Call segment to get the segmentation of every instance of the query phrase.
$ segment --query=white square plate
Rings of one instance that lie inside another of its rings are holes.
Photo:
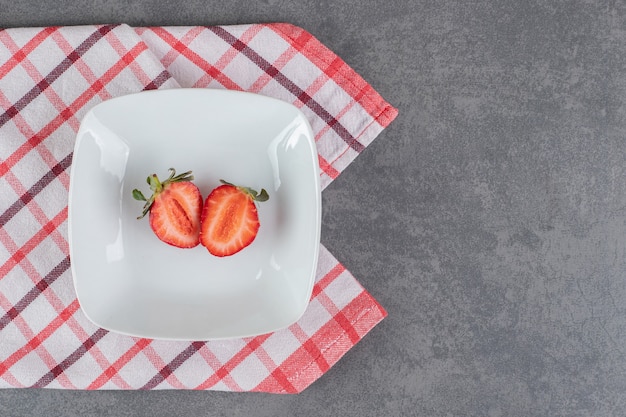
[[[202,340],[253,336],[284,328],[298,320],[306,309],[312,292],[320,239],[321,205],[318,158],[310,126],[298,108],[285,102],[255,94],[213,89],[175,89],[139,93],[108,100],[91,109],[81,123],[74,150],[69,197],[69,238],[72,273],[79,302],[86,316],[100,327],[132,336],[177,340]],[[191,170],[204,199],[221,180],[269,192],[269,201],[258,204],[260,230],[252,244],[237,254],[224,258],[213,257],[202,245],[192,249],[175,248],[159,241],[151,230],[147,218],[136,220],[144,204],[131,198],[134,187],[149,192],[145,177],[154,173],[165,179],[170,166],[181,172]]]

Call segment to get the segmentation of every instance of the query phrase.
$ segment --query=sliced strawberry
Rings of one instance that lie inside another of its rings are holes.
[[[266,201],[269,197],[264,189],[259,193],[249,188],[236,186],[222,180],[222,185],[213,190],[207,198],[202,212],[200,241],[208,250],[211,254],[221,257],[233,255],[251,244],[258,232],[260,225],[255,201]]]
[[[147,200],[138,189],[133,190],[133,197],[138,200],[146,201],[142,214],[138,219],[142,218],[149,212],[149,220],[152,230],[159,239],[170,245],[182,248],[191,248],[199,245],[200,219],[202,208],[202,197],[198,188],[191,181],[193,177],[190,171],[176,176],[175,169],[169,168],[170,175],[167,180],[161,182],[155,174],[148,177],[147,181],[154,194]]]

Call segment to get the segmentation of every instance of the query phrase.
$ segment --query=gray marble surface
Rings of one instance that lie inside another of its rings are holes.
[[[45,390],[0,390],[0,416],[203,416],[622,416],[626,415],[626,9],[625,1],[587,1],[373,0],[346,2],[335,0],[235,0],[231,1],[109,0],[0,0],[0,27],[123,22],[133,25],[203,25],[285,21],[304,27],[344,59],[401,112],[397,119],[323,194],[323,242],[388,310],[389,316],[322,378],[297,396],[208,392],[80,392]]]

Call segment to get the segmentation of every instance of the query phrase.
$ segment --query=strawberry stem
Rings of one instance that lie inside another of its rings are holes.
[[[194,176],[192,175],[192,171],[188,171],[178,175],[175,175],[176,171],[172,168],[169,169],[170,174],[169,178],[164,182],[169,183],[170,183],[186,181],[190,181],[194,179]]]
[[[260,192],[248,187],[238,186],[228,182],[220,178],[220,182],[225,185],[229,185],[235,187],[239,190],[250,196],[253,200],[259,202],[263,202],[269,200],[269,196],[266,190],[262,188]]]
[[[142,214],[136,219],[141,219],[150,211],[151,207],[154,202],[156,197],[170,184],[178,182],[190,181],[194,179],[192,171],[188,171],[178,175],[177,176],[174,168],[168,168],[169,176],[165,181],[161,182],[156,174],[153,174],[147,177],[146,181],[153,193],[149,199],[146,199],[144,195],[137,188],[132,191],[133,198],[139,201],[146,201],[146,202],[142,210]]]

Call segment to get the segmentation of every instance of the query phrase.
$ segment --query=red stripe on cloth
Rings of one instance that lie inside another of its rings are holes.
[[[11,372],[7,370],[0,378],[4,380],[8,383],[10,387],[17,388],[26,388],[26,385],[22,384]]]
[[[308,336],[297,322],[289,328],[292,333],[299,341],[301,345],[299,349],[304,351],[308,353],[308,358],[312,358],[312,362],[316,363],[319,370],[326,371],[331,367],[323,356],[319,346],[314,342],[312,338]]]
[[[289,47],[276,59],[273,65],[277,70],[281,71],[287,63],[289,63],[291,59],[293,59],[298,52],[295,48]],[[254,92],[259,92],[274,78],[265,71],[261,77],[260,77],[250,86],[249,91]]]
[[[38,222],[41,227],[45,227],[50,220],[47,215],[34,199],[34,198],[26,195],[27,191],[23,188],[18,179],[13,171],[10,171],[5,174],[5,178],[17,194],[21,196],[19,199],[23,201],[28,199],[29,203],[25,205],[32,216],[32,218]],[[50,230],[48,235],[50,238],[57,246],[62,253],[67,253],[68,249],[68,245],[64,236],[55,228]],[[16,230],[11,227],[11,231]],[[4,242],[7,241],[0,239]]]
[[[293,45],[314,64],[331,78],[369,113],[382,127],[386,127],[397,117],[398,111],[387,103],[366,81],[341,59],[318,40],[303,29],[290,24],[278,23],[267,26]]]
[[[151,28],[152,31],[164,41],[172,47],[173,51],[177,52],[201,69],[227,89],[236,90],[242,90],[240,86],[223,73],[217,68],[204,59],[197,53],[184,44],[163,28]]]
[[[356,331],[351,322],[349,321],[344,313],[340,311],[332,317],[340,326],[345,332],[345,333],[349,338],[353,345],[359,341],[361,337]]]
[[[64,124],[67,119],[72,116],[93,98],[98,93],[98,89],[102,88],[118,75],[122,71],[127,67],[128,63],[137,58],[147,47],[144,43],[139,43],[121,58],[117,63],[107,70],[93,87],[84,92],[72,103],[35,135],[31,137],[24,143],[11,155],[4,161],[0,165],[0,176],[5,174],[11,168],[26,154],[51,135],[57,129]]]
[[[337,323],[334,319],[325,324],[310,338],[310,342],[316,346],[320,356],[323,356],[323,361],[318,357],[311,357],[310,351],[311,347],[304,344],[280,364],[280,369],[288,375],[288,379],[297,392],[301,392],[326,372],[321,370],[320,363],[326,363],[331,367],[355,344],[362,339],[364,335],[387,315],[379,304],[364,290],[342,310],[346,319],[359,336],[357,340],[350,338]],[[274,377],[270,375],[253,390],[256,391],[266,391],[270,388],[276,388]],[[288,391],[281,391],[282,394]]]
[[[150,90],[154,90],[159,88],[167,81],[171,79],[171,75],[168,71],[164,70],[156,77],[147,84],[146,85],[143,89],[145,91]]]
[[[169,383],[170,387],[180,389],[184,389],[187,387],[177,378],[176,374],[170,373],[169,374],[165,371],[163,371],[167,366],[160,353],[156,351],[154,346],[151,344],[145,347],[141,352],[149,361],[153,366],[156,371],[161,374],[162,380]],[[167,373],[167,376],[162,376]]]
[[[57,371],[66,369],[83,355],[86,351],[90,351],[99,363],[104,360],[100,354],[92,352],[89,350],[96,345],[90,342],[100,340],[96,335],[87,337],[84,330],[76,331],[78,325],[72,316],[65,323],[72,329],[79,339],[87,339],[82,346],[88,348],[84,351],[77,350],[69,357],[58,365],[46,350],[41,351],[37,350],[43,361],[51,367],[51,373],[43,376],[33,387],[43,387],[47,385],[55,379],[60,379],[59,383],[67,388],[75,388],[67,378],[58,378],[61,373]],[[69,257],[67,257],[40,281],[20,300],[0,319],[0,331],[12,321],[18,319],[20,313],[36,298],[50,287],[65,271],[69,269],[70,264]],[[34,337],[25,321],[19,320],[16,325],[27,339],[31,339]]]
[[[11,247],[13,243],[8,241],[10,238],[4,229],[0,233],[0,240],[7,248],[12,255],[4,264],[0,266],[0,279],[2,279],[18,264],[38,245],[63,222],[67,219],[67,206],[52,219],[48,222],[20,248]]]
[[[215,354],[211,351],[207,344],[204,344],[198,352],[209,366],[210,366],[213,372],[217,372],[222,366],[222,364]],[[233,377],[229,373],[225,373],[222,378],[221,381],[226,387],[232,391],[244,391],[237,383]]]
[[[204,342],[192,342],[188,347],[181,352],[169,363],[160,369],[158,371],[156,375],[143,386],[139,390],[147,390],[155,388],[157,386],[172,375],[174,371],[195,354],[202,346]]]
[[[74,66],[92,88],[95,85],[97,85],[98,81],[97,77],[87,63],[83,59],[78,59],[74,62]],[[52,36],[52,38],[66,56],[68,56],[73,53],[74,49],[70,44],[62,33],[57,33]],[[98,90],[98,94],[103,101],[111,98],[111,96],[105,87]]]
[[[10,236],[6,233],[5,228],[0,228],[0,239],[8,249],[10,253],[14,252],[24,256],[19,265],[33,281],[34,286],[46,299],[58,314],[62,314],[67,307],[54,292],[47,281],[43,281],[29,259],[25,255],[32,247],[28,248],[28,242],[19,249],[16,247]],[[33,340],[35,337],[27,322],[18,314],[12,317],[12,321],[27,340]],[[34,350],[42,360],[50,369],[58,364],[51,355],[42,345],[38,345]],[[62,387],[74,389],[76,388],[67,377],[61,375],[57,381]],[[65,323],[72,329],[76,326],[71,324],[75,321],[71,315]],[[7,305],[0,292],[0,302],[5,310]],[[57,233],[56,227],[52,227],[52,233]],[[59,221],[54,219],[49,222],[54,223]],[[45,223],[43,231],[46,231]]]
[[[278,71],[282,70],[293,58],[298,52],[295,48],[289,47],[284,51],[274,60],[273,65]],[[248,46],[258,34],[264,29],[264,25],[250,25],[243,33],[239,35],[239,40]],[[258,93],[274,78],[268,72],[264,71],[247,89],[246,91]],[[225,61],[229,62],[241,53],[240,51],[231,45],[228,51],[218,62],[219,68],[223,68],[226,66],[221,61],[225,60]]]
[[[86,387],[87,390],[94,390],[103,386],[107,381],[112,380],[119,387],[123,389],[130,389],[134,388],[131,386],[119,376],[119,371],[148,345],[152,342],[152,339],[147,339],[143,338],[136,341],[134,345],[122,355],[112,364],[103,371],[91,384]]]
[[[48,27],[44,28],[34,36],[23,46],[13,53],[10,59],[0,66],[0,78],[2,78],[8,74],[11,70],[21,63],[24,58],[28,55],[53,33],[57,31],[60,27]],[[0,41],[6,45],[6,40],[11,37],[6,30],[0,28]]]
[[[25,341],[29,341],[36,336],[24,318],[18,314],[13,318],[11,322],[22,334]],[[53,356],[50,353],[43,345],[39,345],[34,350],[35,353],[48,368],[49,369],[54,367],[57,363]],[[64,388],[75,389],[76,387],[68,378],[62,375],[58,380],[59,385]],[[6,310],[12,306],[11,302],[0,291],[0,307]],[[14,378],[10,371],[6,371],[0,378],[5,379],[8,383]],[[19,386],[24,386],[24,384],[20,384]],[[4,352],[5,356],[8,352]]]
[[[240,54],[235,48],[230,47],[213,65],[218,70],[223,73],[225,68]],[[262,27],[258,25],[251,25],[239,36],[246,42],[251,41],[254,36],[258,34]],[[197,80],[194,84],[194,87],[200,87],[204,88],[209,86],[213,78],[209,75],[204,75]],[[204,30],[208,30],[205,27]]]
[[[162,71],[156,78],[151,79],[140,64],[134,59],[128,63],[128,67],[133,73],[140,83],[145,86],[143,90],[151,90],[159,88],[162,84],[171,78],[171,75],[166,71]],[[106,39],[116,52],[122,57],[127,53],[127,49],[123,44],[114,31],[110,31],[105,37]]]
[[[101,39],[107,33],[115,27],[114,25],[107,25],[99,28],[88,37],[72,52],[68,55],[48,74],[34,87],[30,90],[10,108],[0,115],[0,127],[2,126],[23,109],[45,89],[47,88],[67,70],[77,60]]]
[[[22,196],[19,201],[28,206],[33,215],[41,224],[45,230],[49,221],[43,212],[36,203],[29,204],[37,193],[43,189],[43,184],[47,183],[50,177],[57,176],[64,172],[71,162],[71,155],[69,155],[62,161],[63,163],[54,168],[45,176],[27,193],[21,189],[19,184],[11,171],[7,172],[7,178],[17,192],[23,191]],[[21,264],[22,269],[29,275],[35,284],[34,288],[39,290],[43,294],[50,284],[45,280],[40,280],[37,282],[39,275],[29,260],[25,260]],[[74,333],[78,340],[84,340],[89,337],[79,323],[72,316],[66,324]],[[67,243],[56,227],[51,229],[49,235],[63,253],[68,253]],[[53,290],[44,293],[46,298],[57,312],[62,310],[65,306]],[[88,351],[102,368],[106,368],[110,364],[96,346]],[[16,324],[25,337],[29,337],[30,332],[26,323],[19,321]],[[45,363],[54,363],[55,367],[57,362],[51,362],[51,357],[44,352],[38,352]],[[7,247],[12,246],[10,238],[1,233],[0,238]],[[60,377],[58,383],[67,388],[73,388],[65,383],[66,377]],[[43,386],[46,380],[40,380],[38,386]],[[17,253],[24,256],[24,251],[20,249]],[[13,205],[10,209],[16,209]]]
[[[328,175],[331,179],[336,179],[339,175],[341,173],[330,164],[320,155],[318,153],[318,159],[320,167],[324,174]]]
[[[265,340],[271,336],[271,334],[260,335],[249,340],[244,347],[237,352],[233,357],[222,366],[211,376],[196,387],[195,389],[200,390],[209,389],[222,380],[237,366],[255,351]]]
[[[255,354],[264,365],[271,376],[273,376],[274,380],[279,386],[275,391],[282,391],[290,393],[294,393],[296,392],[295,388],[289,381],[286,374],[280,369],[264,348],[262,344],[255,350]]]
[[[13,171],[8,171],[4,177],[16,194],[20,196],[19,200],[23,205],[22,207],[11,205],[10,209],[16,210],[26,207],[36,221],[43,227],[50,221],[47,215],[34,199],[44,188],[31,187],[30,190],[25,190],[16,175]],[[46,185],[57,179],[65,186],[70,184],[63,184],[63,180],[69,181],[66,171],[71,162],[71,155],[68,155],[62,162],[55,165],[42,177],[45,180],[40,179],[36,184],[46,183]],[[65,237],[57,230],[52,230],[49,235],[62,253],[67,253],[68,247]],[[49,179],[50,175],[55,178]],[[40,149],[45,147],[37,147]],[[0,224],[5,224],[1,221]],[[2,242],[6,242],[6,239]]]
[[[31,78],[36,85],[40,85],[40,89],[47,98],[50,103],[55,107],[57,111],[62,111],[65,105],[58,93],[52,88],[48,88],[52,82],[47,81],[30,59],[27,56],[22,59],[21,66]],[[19,49],[18,45],[10,38],[7,38],[4,43],[11,53],[16,53]],[[67,121],[74,129],[78,129],[80,122],[76,117],[73,117]],[[58,44],[59,39],[63,39],[63,36],[58,30],[49,36]],[[74,49],[70,47],[68,50],[63,51],[65,56],[68,56],[74,53]],[[81,60],[80,57],[71,65],[79,65]],[[54,161],[50,164],[52,165],[57,162]]]
[[[313,289],[311,299],[316,297],[332,282],[343,272],[346,270],[342,264],[338,263],[328,272],[319,280],[315,283]]]
[[[88,338],[75,350],[67,357],[60,362],[53,368],[32,385],[33,388],[42,388],[46,386],[56,379],[81,358],[87,352],[96,345],[97,342],[109,332],[106,329],[98,328],[95,333]]]
[[[30,352],[36,348],[69,319],[79,308],[78,302],[76,299],[62,311],[41,331],[23,346],[8,357],[4,361],[0,362],[0,376]]]
[[[325,307],[328,312],[332,315],[334,319],[348,336],[353,344],[354,344],[359,340],[359,336],[346,316],[342,310],[339,310],[332,300],[324,293],[320,293],[316,300]]]
[[[100,339],[93,335],[89,335],[79,321],[72,315],[67,321],[66,324],[74,334],[78,341],[84,341],[83,344],[86,349],[82,353],[89,353],[93,359],[103,371],[109,368],[111,364],[107,358],[99,348],[96,342]],[[127,386],[120,376],[116,376],[113,381],[119,386]],[[65,358],[68,366],[74,363],[73,357]],[[76,351],[75,353],[72,355],[76,355]]]
[[[15,125],[23,136],[25,138],[29,138],[35,135],[35,133],[24,118],[21,113],[14,116],[12,120]],[[58,162],[53,153],[44,146],[38,146],[36,149],[43,161],[47,164],[50,169],[53,169]],[[66,189],[69,189],[69,175],[60,172],[58,177],[60,181]],[[4,94],[0,90],[0,106],[5,107],[10,107],[11,103]],[[13,187],[18,193],[17,188]]]
[[[251,391],[258,392],[283,393],[290,394],[295,394],[299,392],[297,388],[292,384],[287,374],[279,367],[272,371],[273,372]]]
[[[322,374],[328,371],[330,367],[329,363],[326,360],[322,354],[322,352],[316,343],[311,339],[309,339],[303,343],[302,348],[304,348],[314,360]]]
[[[66,256],[63,260],[52,269],[41,281],[37,283],[0,318],[0,330],[4,329],[9,323],[13,320],[44,291],[66,271],[70,268],[70,263],[69,256]]]
[[[204,31],[204,27],[200,26],[192,26],[188,32],[180,38],[180,42],[185,45],[189,45]],[[164,67],[166,68],[170,67],[175,60],[180,54],[176,49],[170,49],[160,60]],[[139,30],[139,35],[143,34],[144,31],[143,28]]]
[[[320,75],[307,87],[306,91],[306,95],[313,97],[323,87],[328,84],[329,80],[332,80],[332,74],[322,71]],[[351,108],[352,108],[355,102],[351,100],[344,108],[342,111],[334,115],[335,119],[340,120],[343,115]],[[326,127],[316,134],[316,141],[327,131],[330,126],[327,125]],[[292,46],[290,49],[296,51],[299,53],[301,52]]]
[[[341,264],[339,264],[329,272],[323,279],[318,282],[319,286],[317,293],[316,300],[330,313],[333,318],[341,327],[349,337],[353,344],[357,342],[360,338],[342,310],[334,303],[327,293],[323,292],[322,289],[326,287],[338,277],[338,276],[346,270]]]
[[[310,109],[336,132],[338,136],[357,152],[361,152],[365,147],[353,137],[347,129],[332,115],[321,105],[310,96],[254,50],[221,27],[217,26],[207,28],[235,48],[273,78],[276,81],[288,91],[298,100]]]
[[[52,307],[60,314],[65,307],[64,303],[58,297],[51,289],[45,292],[49,287],[49,282],[42,280],[37,281],[38,274],[29,260],[24,255],[24,259],[20,262],[20,266],[34,282],[35,286],[46,298]],[[65,323],[74,333],[78,340],[85,340],[89,338],[82,326],[71,315]],[[97,347],[93,346],[88,351],[100,366],[104,369],[110,365],[104,356]],[[17,320],[18,316],[13,318],[19,330],[20,330],[26,338],[32,338],[32,333],[27,324],[22,320]],[[45,363],[50,365],[50,369],[58,365],[45,350],[41,352],[38,348],[37,352],[41,356]],[[10,248],[13,244],[9,237],[5,236],[4,229],[0,229],[0,239]],[[64,375],[57,381],[66,388],[75,388]],[[26,252],[21,249],[15,252],[22,255]],[[67,253],[66,242],[65,246],[61,248],[63,252]],[[50,232],[58,234],[56,227]],[[42,386],[46,380],[45,379],[38,382]],[[46,230],[46,224],[43,229]],[[72,360],[72,357],[67,360]]]
[[[353,300],[340,311],[350,323],[352,327],[361,338],[372,328],[367,326],[368,322],[362,317],[369,314],[373,317],[379,317],[379,319],[376,323],[388,315],[387,314],[386,310],[380,305],[376,299],[371,296],[365,289],[361,294]],[[363,305],[367,305],[368,306],[365,310]]]
[[[72,154],[70,154],[53,167],[43,176],[29,189],[24,193],[0,215],[0,227],[2,227],[12,218],[38,194],[42,190],[63,172],[68,169],[72,161]]]

